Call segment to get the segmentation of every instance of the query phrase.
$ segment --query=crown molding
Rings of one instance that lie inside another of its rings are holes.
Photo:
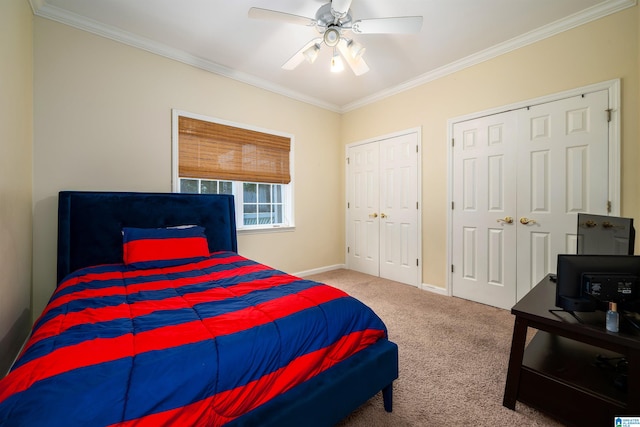
[[[45,0],[29,0],[29,3],[32,9],[33,13],[37,15],[37,13],[45,4]]]
[[[482,51],[476,53],[426,73],[421,76],[354,102],[342,106],[341,113],[357,109],[367,105],[441,78],[515,50],[537,42],[574,28],[636,5],[637,0],[611,0],[592,7],[563,19],[554,22]]]
[[[403,92],[446,76],[566,31],[636,5],[637,0],[609,0],[578,13],[552,23],[487,49],[458,60],[400,84],[345,105],[340,106],[317,99],[272,83],[249,74],[240,72],[185,52],[121,30],[47,4],[45,0],[29,0],[35,15],[52,20],[168,58],[235,80],[337,113],[345,113]]]

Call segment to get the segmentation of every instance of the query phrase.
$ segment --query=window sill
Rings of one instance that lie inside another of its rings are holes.
[[[252,228],[248,227],[242,228],[237,228],[237,234],[262,234],[269,233],[290,232],[295,231],[295,226],[274,226],[272,227],[260,227]]]

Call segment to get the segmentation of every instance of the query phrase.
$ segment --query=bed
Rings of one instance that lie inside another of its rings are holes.
[[[368,306],[330,286],[295,277],[238,255],[233,197],[225,195],[198,195],[167,193],[79,192],[60,192],[58,204],[58,287],[33,329],[32,334],[9,374],[0,381],[0,426],[100,426],[217,425],[240,426],[333,426],[377,393],[382,392],[385,411],[392,411],[392,383],[398,376],[398,348],[388,337],[384,324]]]

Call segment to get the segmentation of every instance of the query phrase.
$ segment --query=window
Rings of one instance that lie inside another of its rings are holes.
[[[186,178],[181,177],[179,182],[180,184],[179,192],[182,193],[216,194],[234,194],[233,189],[233,182],[229,181],[216,181]]]
[[[208,118],[174,110],[173,115],[173,173],[174,191],[186,193],[217,194],[233,194],[235,199],[237,226],[239,230],[248,229],[270,229],[294,226],[292,214],[292,186],[290,168],[290,159],[292,151],[292,136],[234,125]]]
[[[244,225],[272,225],[281,224],[283,220],[282,186],[278,184],[248,183],[243,183],[243,219]]]
[[[219,181],[179,177],[179,192],[184,193],[217,194],[230,194],[235,195],[237,224],[239,228],[258,228],[292,226],[286,221],[285,208],[284,185],[277,184],[254,183],[235,181]]]

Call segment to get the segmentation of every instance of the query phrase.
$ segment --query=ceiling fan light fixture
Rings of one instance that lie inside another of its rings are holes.
[[[324,42],[327,46],[334,47],[337,45],[340,40],[340,30],[334,27],[330,27],[332,28],[329,28],[324,32],[323,39]]]
[[[320,50],[320,46],[316,43],[311,46],[303,51],[303,55],[306,61],[312,64],[314,63],[318,56]]]
[[[364,54],[366,50],[366,48],[361,44],[353,40],[350,40],[347,44],[347,46],[351,55],[354,60],[359,60]]]
[[[333,57],[332,55],[330,70],[335,73],[340,72],[344,70],[344,65],[342,59],[339,54],[335,49],[333,55]]]

